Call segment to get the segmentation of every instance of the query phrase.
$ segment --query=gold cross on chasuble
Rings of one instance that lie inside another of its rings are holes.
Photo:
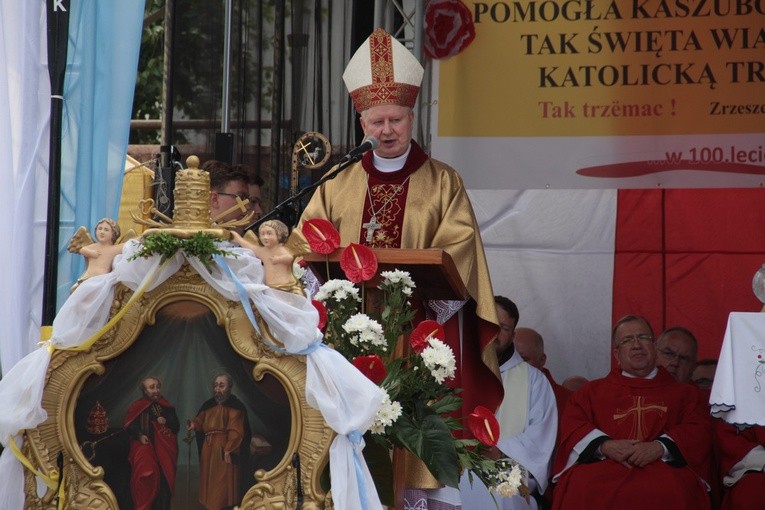
[[[624,410],[617,409],[613,417],[616,422],[621,421],[625,419],[630,415],[634,414],[635,416],[630,434],[630,438],[634,438],[638,441],[646,441],[647,433],[644,414],[650,412],[667,413],[667,406],[660,403],[654,404],[645,404],[645,396],[633,396],[633,405],[631,408]]]

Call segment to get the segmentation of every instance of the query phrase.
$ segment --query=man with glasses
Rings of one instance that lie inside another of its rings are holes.
[[[215,219],[217,223],[221,223],[242,218],[251,210],[255,212],[253,221],[263,214],[260,205],[260,184],[263,180],[254,180],[245,166],[241,165],[230,166],[224,162],[213,160],[208,160],[200,167],[209,173],[211,194],[210,198],[211,218]],[[246,201],[248,202],[219,218],[218,216],[231,208],[241,204]],[[249,187],[252,182],[253,190]]]
[[[676,326],[667,329],[661,333],[657,340],[658,358],[658,365],[664,367],[678,382],[685,383],[690,383],[695,365],[697,360],[698,344],[696,339],[692,332],[683,327]]]
[[[556,485],[553,509],[587,508],[591,510],[663,508],[692,509],[709,509],[710,502],[707,494],[711,432],[706,407],[693,386],[679,383],[662,368],[657,366],[657,355],[652,328],[644,317],[629,314],[617,322],[612,332],[612,347],[617,366],[604,378],[590,382],[572,395],[564,412],[561,436],[554,468]]]

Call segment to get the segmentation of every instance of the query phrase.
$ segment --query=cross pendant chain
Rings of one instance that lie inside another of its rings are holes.
[[[372,242],[375,230],[380,229],[382,224],[377,223],[376,217],[373,215],[368,222],[362,224],[362,228],[366,230],[366,242],[368,243]]]

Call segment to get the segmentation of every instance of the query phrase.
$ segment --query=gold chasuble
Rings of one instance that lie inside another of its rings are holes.
[[[302,237],[301,228],[304,220],[321,217],[332,222],[340,233],[342,245],[357,243],[380,248],[443,249],[452,257],[471,299],[463,308],[462,347],[449,342],[462,366],[455,379],[463,389],[463,414],[469,413],[479,404],[496,411],[502,399],[503,391],[493,344],[498,328],[494,299],[482,242],[470,202],[459,174],[446,164],[429,158],[416,143],[412,142],[410,153],[403,168],[395,172],[383,173],[374,168],[372,152],[368,152],[361,160],[318,188],[309,202],[293,235]],[[377,229],[368,228],[370,223],[379,224]],[[366,237],[371,229],[372,233],[369,243]],[[415,282],[426,286],[428,282]]]

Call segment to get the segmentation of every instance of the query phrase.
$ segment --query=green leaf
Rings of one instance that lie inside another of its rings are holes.
[[[452,412],[461,409],[462,403],[462,398],[457,396],[452,395],[448,395],[430,404],[431,409],[438,414],[443,414]]]

